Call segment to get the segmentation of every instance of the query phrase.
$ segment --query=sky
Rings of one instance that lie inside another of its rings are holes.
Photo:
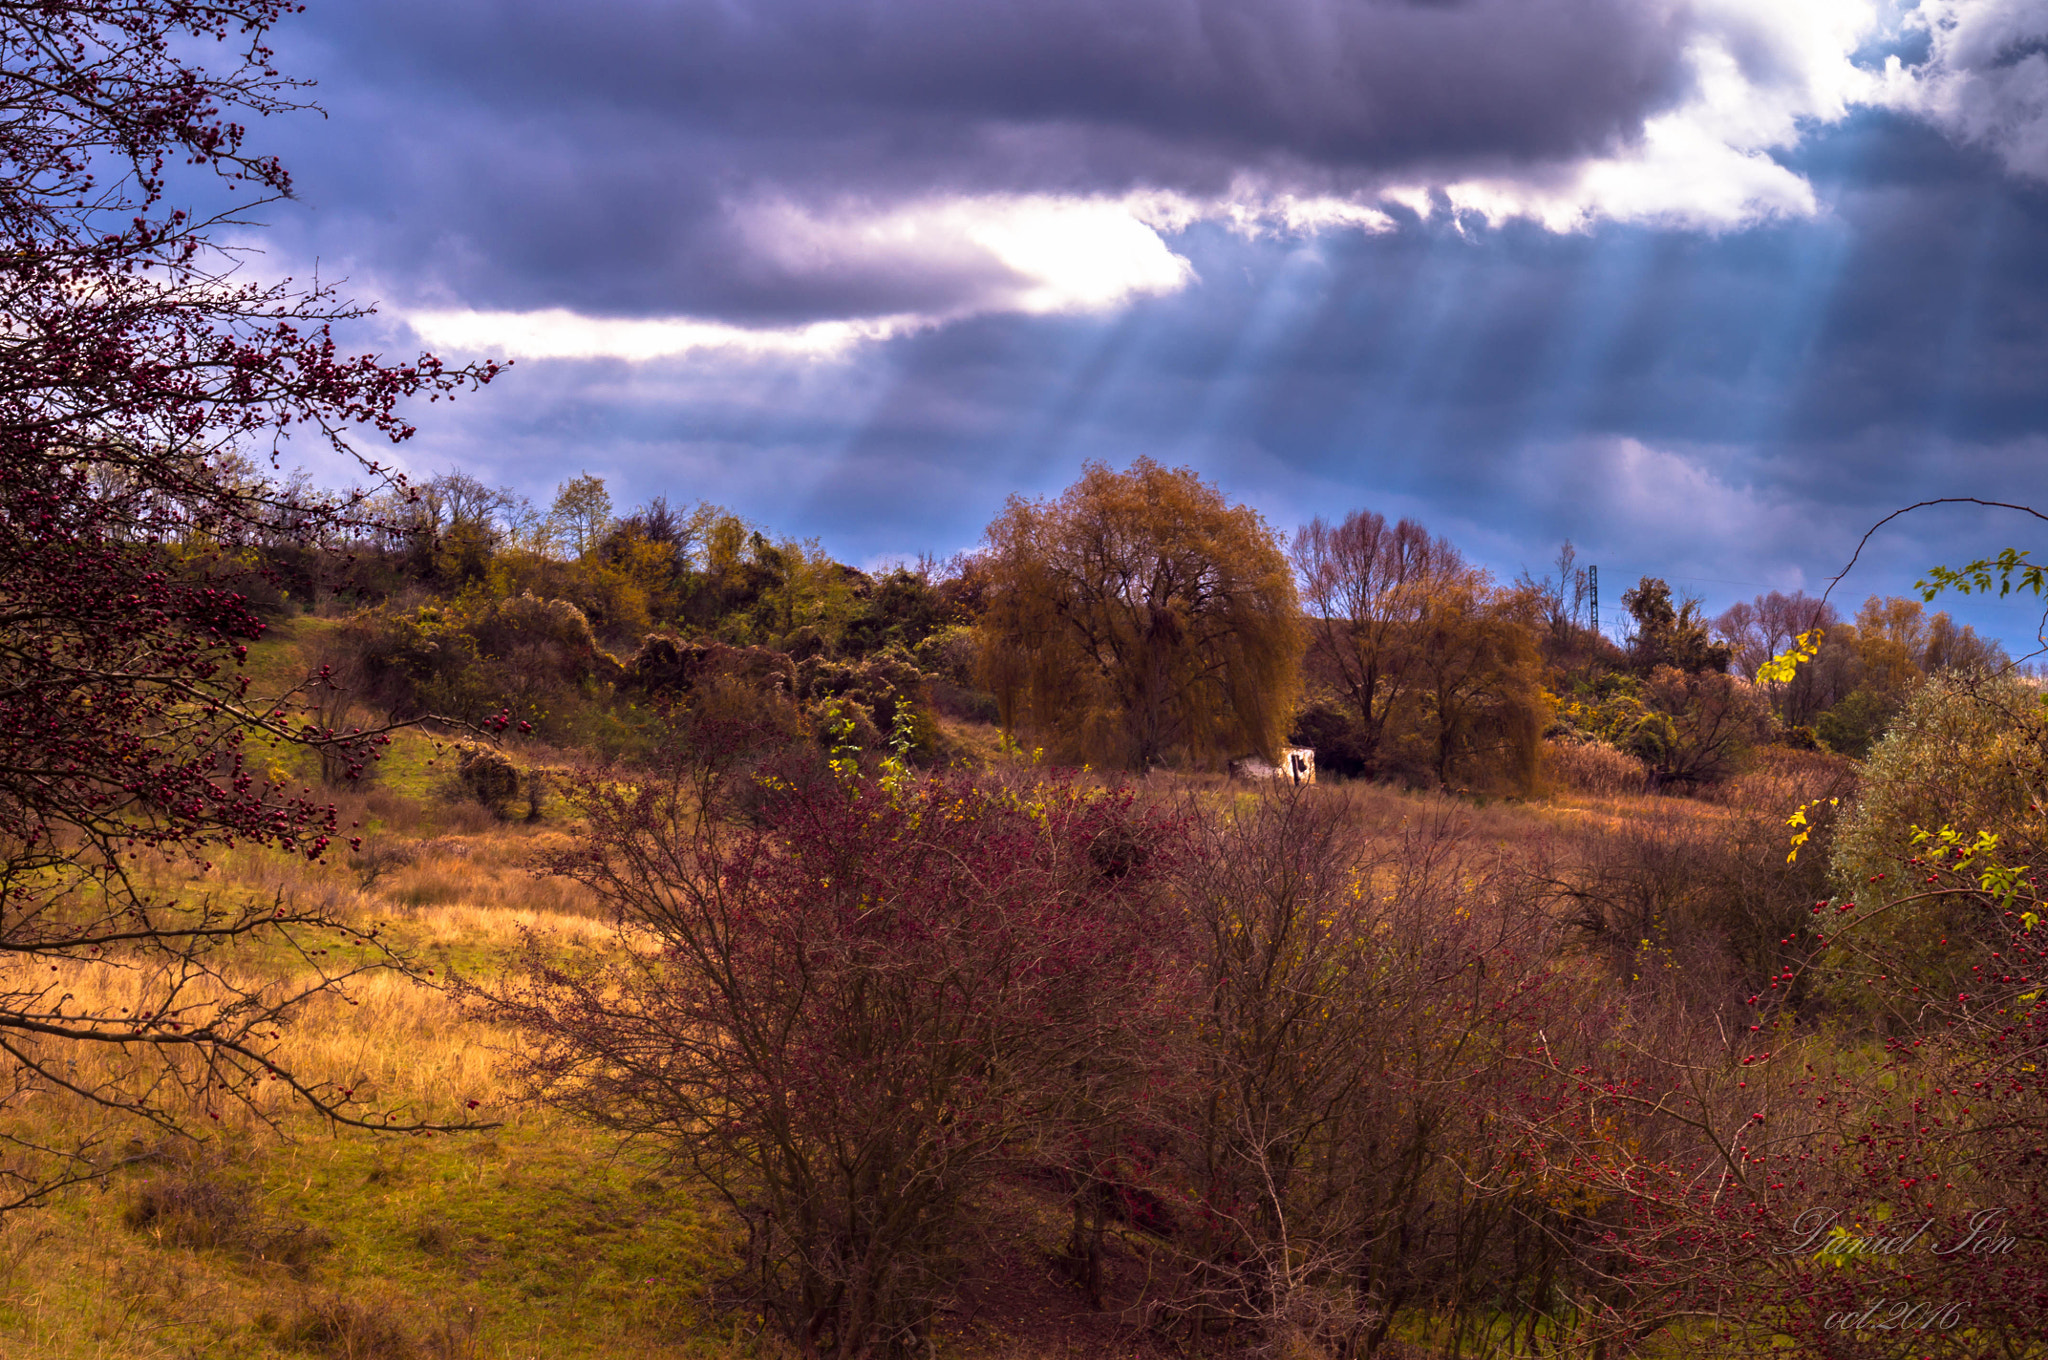
[[[297,195],[242,231],[265,271],[334,280],[381,309],[361,343],[515,362],[484,394],[422,410],[401,461],[420,473],[456,467],[545,501],[567,476],[602,475],[618,503],[711,500],[861,566],[973,547],[1008,495],[1054,496],[1092,459],[1120,467],[1139,454],[1194,469],[1283,531],[1359,509],[1415,518],[1503,577],[1544,570],[1565,538],[1601,570],[1603,612],[1646,573],[1719,608],[1767,589],[1823,589],[1874,522],[1908,502],[1947,495],[2048,506],[2048,0],[697,0],[316,0],[277,32],[278,59],[323,108],[256,129],[293,171]],[[1875,536],[1835,598],[1907,592],[1928,567],[2037,543],[2042,522],[2014,513],[1941,506],[1905,516]],[[2031,648],[2040,608],[1966,600],[1948,606],[2019,652]]]

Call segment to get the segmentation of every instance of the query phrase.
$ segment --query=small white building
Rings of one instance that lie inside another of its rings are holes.
[[[1311,784],[1315,782],[1315,754],[1313,748],[1283,748],[1281,764],[1277,767],[1257,755],[1238,758],[1229,763],[1229,772],[1233,777],[1249,780],[1287,779],[1296,784]]]

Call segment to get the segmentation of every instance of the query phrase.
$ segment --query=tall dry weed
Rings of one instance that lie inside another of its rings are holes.
[[[1548,784],[1564,792],[1610,797],[1644,792],[1648,784],[1649,770],[1643,761],[1602,743],[1550,740],[1543,742],[1542,768]]]

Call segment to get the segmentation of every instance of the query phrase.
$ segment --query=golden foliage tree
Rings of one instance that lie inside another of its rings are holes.
[[[1453,783],[1453,766],[1463,757],[1476,757],[1480,767],[1498,772],[1524,793],[1535,791],[1541,735],[1550,715],[1542,694],[1537,604],[1528,592],[1499,588],[1478,568],[1443,572],[1425,600],[1414,640],[1417,686],[1422,698],[1422,731],[1428,735],[1431,772],[1439,786]]]
[[[1056,501],[1010,500],[988,531],[991,582],[980,650],[985,682],[997,697],[1003,726],[1039,734],[1068,757],[1137,769],[1171,762],[1208,763],[1250,750],[1276,758],[1300,688],[1301,621],[1292,575],[1276,536],[1255,511],[1229,502],[1194,473],[1140,458],[1121,474],[1096,462]]]

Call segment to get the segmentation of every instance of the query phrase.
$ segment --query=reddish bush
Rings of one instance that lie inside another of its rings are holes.
[[[1931,837],[1897,865],[1918,889],[1873,909],[1837,899],[1809,905],[1809,927],[1785,941],[1799,948],[1749,999],[1754,1022],[1718,1033],[1695,1023],[1688,1041],[1673,1017],[1582,1040],[1576,1058],[1544,1056],[1554,1083],[1525,1085],[1524,1128],[1543,1127],[1545,1172],[1610,1206],[1601,1223],[1605,1284],[1577,1301],[1586,1335],[1631,1345],[1667,1325],[1711,1326],[1728,1354],[1781,1354],[1788,1338],[1799,1353],[1836,1360],[2027,1355],[2048,1326],[2048,1181],[2040,1131],[2048,1124],[2048,1017],[2037,1004],[2048,957],[2033,880],[1989,865],[1990,849]],[[1975,916],[1986,929],[1953,941],[1949,971],[1938,985],[1907,967],[1895,938],[1877,927],[1887,912],[1934,903],[1950,916]],[[1802,1036],[1789,1021],[1809,972],[1871,992],[1880,1034]]]
[[[806,765],[750,769],[727,733],[708,764],[691,751],[632,784],[586,779],[569,794],[590,822],[587,839],[550,865],[609,900],[629,948],[605,965],[568,965],[534,940],[523,980],[487,1000],[525,1033],[527,1075],[542,1096],[620,1131],[651,1138],[717,1189],[747,1226],[746,1291],[808,1354],[907,1354],[945,1294],[964,1201],[1022,1147],[1071,1145],[1073,1126],[1094,1126],[1157,1054],[1157,1036],[1172,1014],[1164,982],[1177,937],[1162,887],[1176,833],[1123,792],[1097,792],[1061,782],[1006,789],[944,778],[841,779]],[[753,808],[750,818],[730,817],[736,794]]]

